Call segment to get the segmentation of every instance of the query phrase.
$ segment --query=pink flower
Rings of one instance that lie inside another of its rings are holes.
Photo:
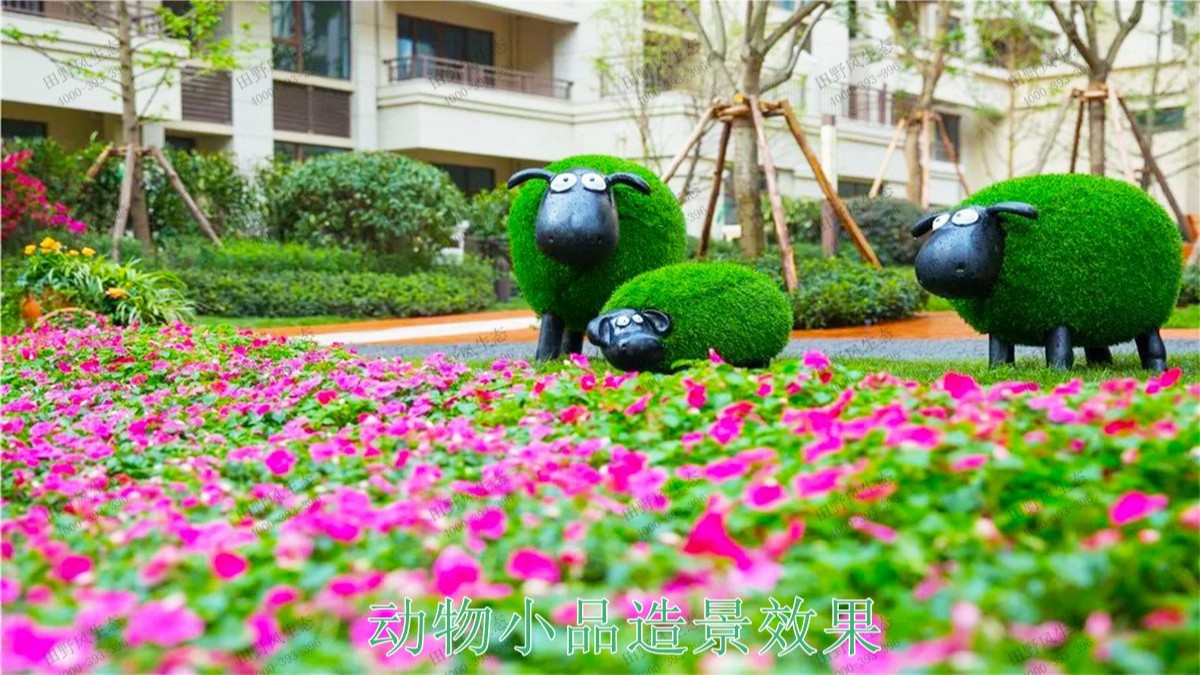
[[[726,529],[724,514],[715,509],[715,499],[710,499],[705,512],[693,527],[683,548],[683,552],[692,555],[713,555],[734,560],[740,568],[747,569],[750,563],[749,557],[744,549],[730,537]]]
[[[850,526],[854,529],[865,533],[876,539],[885,543],[892,543],[896,540],[897,534],[895,530],[889,527],[875,523],[857,515],[850,518]]]
[[[828,358],[821,352],[816,350],[808,350],[803,356],[803,365],[808,368],[819,371],[829,369],[832,365]]]
[[[1181,524],[1185,527],[1195,530],[1200,530],[1200,505],[1193,505],[1182,512],[1179,517]]]
[[[529,580],[538,579],[553,583],[559,582],[561,576],[558,566],[553,558],[533,548],[521,548],[514,552],[509,560],[506,570],[509,575],[521,579]]]
[[[624,411],[625,415],[630,416],[637,415],[644,412],[651,397],[651,394],[645,394],[634,403],[628,406]]]
[[[989,456],[985,454],[970,454],[962,457],[952,463],[951,466],[952,471],[961,472],[977,469],[987,463]]]
[[[1142,618],[1142,626],[1149,630],[1168,629],[1184,625],[1185,619],[1183,612],[1174,607],[1165,607],[1154,610]]]
[[[506,531],[507,518],[503,510],[493,507],[489,507],[477,512],[468,514],[466,520],[468,529],[472,535],[483,538],[494,539],[500,539]]]
[[[683,378],[682,383],[686,389],[686,401],[690,407],[698,409],[704,407],[707,401],[707,391],[704,385],[696,382],[690,378]]]
[[[92,562],[89,558],[78,555],[69,555],[57,562],[55,571],[57,576],[65,582],[71,582],[76,578],[90,571],[93,566]]]
[[[211,559],[211,565],[214,573],[222,580],[229,580],[237,577],[244,573],[248,565],[246,559],[239,555],[224,551],[220,551]]]
[[[776,483],[766,483],[762,484],[752,484],[747,486],[743,493],[743,503],[748,507],[755,510],[766,511],[771,510],[779,505],[784,499],[786,495],[784,488]]]
[[[1131,491],[1121,496],[1112,506],[1109,512],[1110,519],[1115,526],[1120,526],[1144,518],[1165,508],[1168,503],[1168,498],[1164,495],[1148,495],[1139,491]]]
[[[337,391],[326,389],[317,392],[316,397],[318,401],[321,405],[327,405],[331,402],[337,400],[338,396]]]
[[[811,473],[802,473],[797,475],[793,482],[793,486],[801,499],[819,496],[837,488],[839,480],[844,470],[839,467],[831,467]]]
[[[166,600],[149,602],[135,609],[129,618],[125,630],[125,636],[132,647],[147,643],[163,647],[170,647],[193,640],[204,634],[205,623],[185,605],[181,595]]]
[[[21,589],[20,583],[12,579],[0,577],[0,604],[8,604],[14,602],[20,597]]]
[[[288,450],[278,449],[269,454],[264,461],[269,470],[276,475],[284,475],[288,474],[296,461],[296,457]]]
[[[479,562],[454,545],[443,550],[433,565],[432,570],[435,580],[435,585],[438,593],[445,597],[453,597],[464,586],[468,586],[480,580],[482,574]]]
[[[956,400],[960,400],[968,395],[979,391],[980,389],[977,383],[969,376],[947,371],[941,382],[941,388],[949,393]]]

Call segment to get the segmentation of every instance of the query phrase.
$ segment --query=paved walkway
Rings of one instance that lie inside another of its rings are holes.
[[[463,315],[260,329],[262,333],[308,337],[323,345],[342,343],[353,346],[364,355],[397,356],[418,358],[440,351],[465,359],[530,358],[537,338],[537,317],[526,309]],[[794,331],[784,354],[800,354],[809,349],[818,349],[832,356],[845,357],[875,357],[889,359],[968,359],[986,357],[987,341],[952,312],[929,312],[908,319],[867,326],[829,329]],[[1189,329],[1163,329],[1163,334],[1169,354],[1200,352],[1200,331]],[[1016,355],[1041,357],[1042,350],[1032,347],[1018,347]],[[1133,352],[1131,343],[1114,347],[1116,353]],[[584,353],[595,354],[595,347],[586,344]]]

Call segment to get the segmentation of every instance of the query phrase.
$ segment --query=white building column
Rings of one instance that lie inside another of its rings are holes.
[[[381,34],[388,34],[380,23],[383,19],[380,4],[375,2],[351,2],[351,65],[352,77],[355,87],[351,100],[351,131],[355,150],[374,150],[379,148],[377,93],[382,66],[380,62],[379,41]]]
[[[250,27],[248,32],[234,31],[233,40],[245,39],[257,47],[246,54],[239,53],[239,68],[231,73],[233,134],[231,146],[241,170],[247,172],[270,158],[274,152],[273,125],[273,105],[271,75],[271,30],[269,14],[260,10],[258,3],[230,3],[228,10],[232,24],[239,27],[245,23]]]

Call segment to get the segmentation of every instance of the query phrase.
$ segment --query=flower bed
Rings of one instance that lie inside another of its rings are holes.
[[[365,668],[476,669],[498,664],[553,671],[697,670],[705,665],[764,671],[890,672],[899,669],[1197,671],[1196,551],[1200,512],[1194,417],[1200,386],[1178,382],[1178,370],[1144,381],[1074,382],[1048,390],[1016,381],[985,387],[952,372],[930,386],[846,370],[814,353],[758,373],[710,364],[670,377],[616,375],[582,359],[547,372],[503,360],[481,370],[431,357],[421,364],[364,359],[295,342],[178,327],[156,330],[47,330],[5,340],[0,392],[4,502],[1,591],[4,669],[63,671],[79,666],[141,672],[184,664],[211,669],[363,672]],[[831,612],[836,601],[873,600],[857,637],[826,654],[847,633]],[[479,632],[446,633],[442,597],[469,598]],[[568,654],[568,640],[615,634],[619,653]],[[676,631],[685,654],[649,655],[643,645]],[[422,631],[388,619],[407,610],[426,613]],[[790,610],[816,612],[789,632],[778,625]],[[607,601],[605,620],[595,619],[598,603],[578,611],[577,599]],[[650,630],[659,618],[681,627]]]

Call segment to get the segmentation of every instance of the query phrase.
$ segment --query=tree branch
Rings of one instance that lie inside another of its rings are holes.
[[[819,7],[822,13],[830,6],[828,0],[816,0],[811,2],[807,2],[796,9],[791,16],[777,27],[766,39],[764,43],[764,53],[770,51],[788,31],[797,27],[815,10]]]
[[[1120,21],[1119,0],[1114,0],[1114,8],[1116,9],[1119,28],[1111,43],[1105,59],[1108,64],[1114,63],[1118,51],[1122,43],[1141,19],[1144,6],[1144,0],[1137,0],[1134,9],[1129,18],[1128,22]]]
[[[1083,59],[1089,72],[1096,72],[1100,69],[1096,54],[1090,50],[1080,35],[1074,22],[1075,4],[1071,4],[1071,14],[1070,18],[1064,15],[1056,0],[1049,0],[1048,5],[1051,11],[1055,16],[1064,32],[1073,46]]]
[[[693,24],[707,54],[706,60],[711,64],[716,66],[729,91],[736,89],[732,76],[726,67],[724,49],[725,49],[724,38],[725,29],[723,16],[718,9],[718,14],[721,24],[717,27],[722,36],[722,47],[720,52],[715,49],[698,15],[682,0],[674,0],[675,4],[680,8]],[[720,5],[719,0],[716,5]]]
[[[783,84],[791,79],[799,57],[803,50],[803,46],[829,5],[823,5],[806,27],[802,34],[800,30],[794,30],[789,47],[789,59],[787,63],[774,77],[761,87],[763,94]]]

